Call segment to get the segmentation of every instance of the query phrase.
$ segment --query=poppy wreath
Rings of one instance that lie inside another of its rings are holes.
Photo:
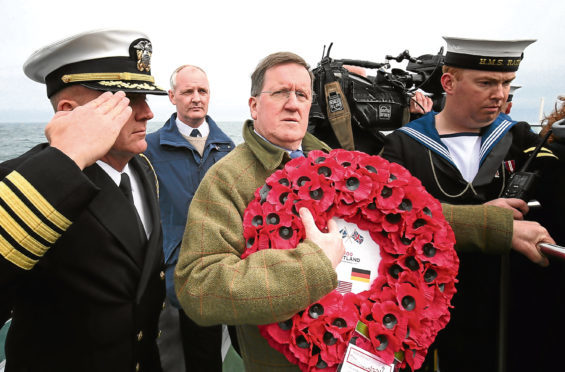
[[[371,351],[388,364],[393,364],[396,353],[402,352],[404,356],[400,366],[418,369],[423,362],[428,348],[439,331],[448,323],[450,302],[456,290],[455,285],[459,262],[454,249],[454,235],[442,212],[441,204],[426,192],[420,181],[414,177],[403,167],[379,157],[359,152],[337,149],[328,153],[318,150],[310,152],[307,157],[293,159],[267,179],[265,185],[255,191],[254,199],[245,210],[243,223],[246,246],[242,259],[261,249],[292,249],[305,239],[305,230],[297,211],[304,206],[310,210],[319,229],[327,232],[327,223],[333,216],[355,224],[361,229],[368,231],[371,237],[379,246],[381,259],[377,276],[368,290],[358,293],[340,293],[335,290],[286,321],[259,326],[261,334],[273,348],[284,354],[289,361],[299,366],[302,371],[333,371],[341,363],[358,321],[367,324],[369,339],[354,338],[357,345]]]

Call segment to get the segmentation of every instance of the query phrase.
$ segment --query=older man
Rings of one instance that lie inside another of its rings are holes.
[[[261,61],[252,75],[252,85],[249,106],[253,120],[245,121],[243,128],[244,143],[211,168],[199,186],[192,203],[177,266],[175,280],[177,295],[185,311],[197,322],[204,325],[224,323],[235,324],[246,371],[297,370],[282,354],[269,346],[266,340],[262,338],[256,325],[283,321],[333,290],[337,285],[336,267],[341,260],[344,250],[341,238],[333,221],[328,221],[329,232],[324,234],[317,229],[309,212],[305,208],[299,211],[306,228],[306,239],[293,250],[261,250],[244,259],[240,258],[246,247],[243,232],[243,214],[255,191],[273,173],[293,157],[317,149],[329,150],[327,146],[306,132],[312,93],[312,75],[303,59],[293,53],[274,53]],[[455,229],[462,245],[469,249],[509,249],[512,238],[512,217],[509,211],[493,207],[451,207],[446,205],[443,210]],[[485,221],[497,228],[485,229]]]
[[[11,190],[3,202],[0,284],[4,295],[0,311],[11,308],[13,318],[6,345],[7,361],[6,370],[80,371],[157,371],[161,369],[155,340],[158,336],[157,321],[164,299],[164,274],[162,270],[161,233],[159,221],[155,176],[147,159],[137,155],[146,149],[145,132],[147,122],[153,115],[145,99],[145,94],[166,94],[155,85],[150,72],[151,43],[145,35],[137,32],[108,30],[83,33],[44,47],[33,54],[24,65],[24,72],[32,79],[46,84],[48,96],[57,112],[56,119],[77,121],[76,127],[52,126],[47,130],[66,128],[67,133],[74,133],[74,146],[68,139],[63,143],[57,140],[58,135],[50,135],[51,144],[38,145],[23,155],[1,164],[2,183]],[[91,123],[98,119],[102,128],[113,128],[107,123],[114,120],[123,125],[118,135],[111,130],[106,134],[113,141],[101,150],[92,145],[107,143],[97,130],[86,131],[84,122]],[[103,92],[125,90],[128,100],[120,93]],[[84,149],[95,150],[85,158]],[[123,109],[129,100],[130,109]]]
[[[207,114],[210,97],[210,90],[207,75],[200,67],[184,65],[175,69],[170,78],[169,98],[176,110],[162,128],[147,136],[148,147],[146,154],[153,164],[159,180],[159,197],[164,239],[163,247],[165,259],[167,296],[168,300],[179,313],[166,315],[168,310],[164,314],[169,323],[178,324],[177,317],[180,322],[182,345],[168,344],[167,349],[183,346],[186,362],[186,370],[202,370],[219,371],[222,365],[221,350],[222,333],[221,326],[199,327],[182,310],[174,291],[173,275],[176,264],[190,204],[200,182],[209,168],[235,147],[231,140]],[[170,363],[177,365],[183,361],[174,352],[174,356]],[[167,335],[160,342],[166,343]],[[163,360],[164,365],[170,362]]]

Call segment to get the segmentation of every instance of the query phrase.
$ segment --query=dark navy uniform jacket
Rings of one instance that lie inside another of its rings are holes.
[[[526,122],[517,122],[503,114],[481,132],[480,169],[471,183],[464,179],[451,158],[448,150],[435,128],[435,112],[431,112],[386,136],[382,156],[405,167],[420,180],[429,193],[443,202],[454,204],[480,204],[500,197],[512,173],[520,169],[541,139]],[[500,288],[500,256],[479,253],[459,252],[460,264],[457,288],[458,292],[454,297],[450,323],[438,334],[437,341],[441,371],[496,371],[497,358]],[[555,215],[559,209],[559,203],[555,196],[559,193],[558,175],[564,173],[562,164],[548,147],[544,147],[533,163],[531,170],[540,170],[542,175],[532,196]],[[513,324],[515,332],[519,332],[520,324]],[[524,260],[518,255],[512,255],[511,259]],[[520,309],[514,305],[512,316]],[[525,262],[530,268],[536,265]],[[527,275],[527,270],[520,275]]]
[[[162,270],[161,232],[159,218],[155,176],[147,160],[137,155],[129,164],[138,174],[145,192],[153,226],[152,234],[145,243],[140,236],[133,207],[108,175],[96,164],[81,171],[65,154],[45,145],[39,145],[20,157],[0,164],[0,199],[2,218],[0,233],[0,288],[2,296],[0,315],[5,317],[13,308],[11,325],[6,343],[7,371],[161,371],[156,341],[158,334],[158,318],[164,301],[164,274]]]

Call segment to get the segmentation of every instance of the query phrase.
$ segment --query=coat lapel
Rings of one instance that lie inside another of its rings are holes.
[[[491,183],[495,175],[497,170],[501,168],[502,163],[512,144],[513,138],[512,133],[508,132],[505,136],[500,139],[490,150],[483,162],[478,172],[473,181],[473,185],[478,186],[482,186]]]
[[[99,223],[121,243],[127,253],[137,264],[141,269],[143,262],[143,255],[140,255],[143,251],[139,249],[141,243],[137,224],[135,222],[131,223],[126,223],[126,221],[136,221],[135,211],[131,206],[126,198],[111,178],[96,164],[84,169],[84,172],[101,190],[89,205],[89,211],[98,219]]]
[[[136,299],[139,302],[145,290],[151,275],[159,270],[162,264],[162,238],[160,221],[159,204],[157,196],[156,179],[155,174],[147,159],[143,159],[139,156],[136,157],[130,161],[130,166],[132,166],[138,174],[145,191],[145,196],[151,219],[152,226],[153,226],[151,235],[147,241],[145,259],[137,292]]]

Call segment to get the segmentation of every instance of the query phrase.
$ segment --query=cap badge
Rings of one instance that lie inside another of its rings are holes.
[[[137,69],[140,71],[144,71],[149,72],[151,67],[152,43],[146,40],[142,40],[132,47],[136,49],[137,59]]]

